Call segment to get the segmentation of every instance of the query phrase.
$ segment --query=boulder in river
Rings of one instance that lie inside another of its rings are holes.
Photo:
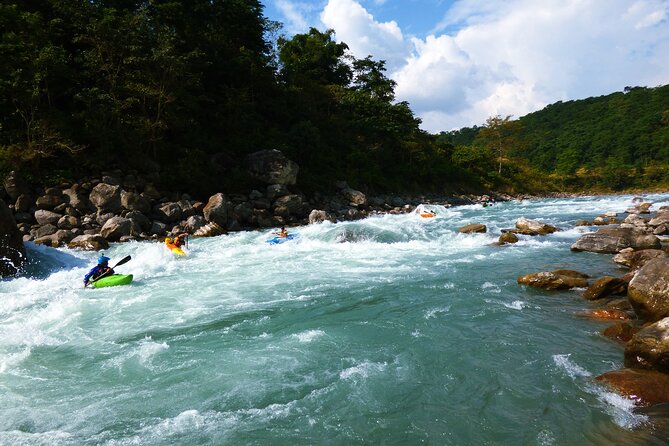
[[[0,199],[0,276],[15,275],[26,261],[26,252],[23,242],[23,238],[17,227],[11,211],[4,201]]]
[[[639,269],[630,282],[628,288],[628,298],[632,306],[639,317],[648,321],[653,322],[669,316],[669,258],[664,257],[651,260]]]
[[[669,316],[651,324],[646,326],[637,332],[625,346],[625,351],[624,355],[626,367],[646,369],[659,371],[665,373],[669,373]]]
[[[669,403],[669,375],[667,374],[649,370],[640,370],[627,368],[619,370],[608,372],[596,377],[595,379],[606,384],[618,393],[634,401],[637,406],[651,406],[664,403]]]
[[[617,253],[626,248],[630,247],[634,249],[658,249],[662,247],[660,241],[655,235],[650,235],[638,229],[630,227],[618,227],[610,228],[606,227],[598,230],[597,232],[585,234],[571,246],[571,251],[584,251],[602,253]]]
[[[587,275],[575,271],[565,270],[555,270],[528,274],[517,279],[517,283],[539,288],[554,290],[565,290],[575,288],[583,288],[588,286]]]

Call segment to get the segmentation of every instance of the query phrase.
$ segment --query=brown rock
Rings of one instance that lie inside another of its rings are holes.
[[[606,384],[620,394],[630,399],[634,400],[636,405],[641,406],[651,406],[669,402],[669,375],[655,371],[628,369],[622,369],[614,371],[607,372],[595,378],[596,380]]]
[[[636,333],[640,330],[640,327],[629,322],[617,322],[605,329],[602,333],[602,335],[608,338],[618,342],[625,343],[629,341],[633,336]]]
[[[669,316],[669,257],[653,259],[639,269],[629,284],[628,289],[628,298],[635,311],[640,318],[653,322]]]
[[[576,314],[579,316],[593,319],[602,320],[627,320],[632,319],[630,315],[624,311],[612,309],[596,309],[592,310],[587,310]]]
[[[625,280],[619,278],[608,276],[604,276],[591,285],[583,294],[583,297],[589,300],[594,300],[613,295],[626,295],[628,284]]]
[[[669,373],[669,317],[644,327],[634,335],[630,341],[625,346],[625,351],[624,355],[626,367],[647,369],[660,371],[665,373]]]
[[[519,240],[515,233],[509,232],[505,232],[500,235],[498,242],[500,244],[513,243],[517,243]]]
[[[517,281],[520,284],[524,284],[529,286],[551,290],[564,290],[574,288],[582,288],[588,286],[587,279],[580,277],[575,277],[554,272],[540,272],[526,275],[518,278]]]
[[[487,229],[486,225],[482,224],[475,223],[473,224],[469,224],[462,227],[458,229],[459,234],[460,233],[484,233],[488,230]]]

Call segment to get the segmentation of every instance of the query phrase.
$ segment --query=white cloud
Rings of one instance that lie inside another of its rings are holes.
[[[313,10],[314,6],[303,3],[287,0],[274,0],[274,5],[281,13],[286,21],[285,26],[287,31],[291,34],[301,33],[308,29],[309,27],[308,19],[310,11]]]
[[[518,117],[560,100],[577,99],[620,91],[626,86],[656,86],[669,83],[669,0],[459,0],[437,21],[432,34],[419,37],[406,37],[395,21],[379,22],[355,0],[328,0],[319,17],[326,27],[335,29],[337,39],[347,43],[355,57],[362,58],[370,54],[375,60],[387,60],[388,73],[397,83],[396,93],[398,100],[406,100],[423,122],[422,127],[431,132],[482,124],[487,117],[498,114]]]
[[[371,54],[375,60],[385,60],[389,71],[403,64],[410,48],[403,35],[397,23],[393,21],[381,23],[374,20],[373,16],[368,13],[356,0],[329,0],[321,14],[320,18],[324,25],[335,30],[337,40],[345,42],[355,57],[362,59]]]

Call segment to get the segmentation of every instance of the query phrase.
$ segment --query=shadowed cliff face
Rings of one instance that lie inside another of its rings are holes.
[[[16,223],[10,210],[4,201],[0,199],[0,276],[14,275],[18,271],[26,260],[26,253],[22,238],[16,226]]]

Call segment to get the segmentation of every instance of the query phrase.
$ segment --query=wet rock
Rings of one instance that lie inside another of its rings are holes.
[[[484,233],[488,230],[487,229],[486,225],[482,224],[474,223],[473,224],[469,224],[462,227],[458,229],[458,232],[467,234],[472,233]]]
[[[583,298],[590,300],[597,300],[612,295],[626,295],[628,284],[625,280],[619,278],[608,276],[604,276],[588,287],[588,288],[583,294]]]
[[[637,332],[625,346],[625,351],[624,355],[626,367],[654,370],[660,371],[664,373],[669,373],[669,317],[666,317],[656,322],[646,326]]]
[[[558,270],[554,271],[542,272],[529,274],[518,278],[517,283],[550,290],[565,290],[575,288],[583,288],[589,286],[586,278],[582,277],[580,273],[574,271],[569,273],[565,270]]]
[[[640,330],[639,326],[629,322],[625,321],[626,322],[617,322],[603,330],[602,335],[608,338],[621,343],[627,343],[633,336],[636,333]]]
[[[246,202],[242,202],[235,206],[233,210],[233,217],[241,223],[246,224],[250,222],[253,214],[253,208],[250,203]]]
[[[528,219],[524,217],[520,217],[516,222],[516,228],[514,232],[527,235],[541,235],[550,234],[555,232],[559,230],[551,225],[535,220]]]
[[[618,393],[630,399],[634,400],[637,406],[651,406],[664,403],[669,403],[669,375],[655,371],[630,369],[628,368],[619,370],[608,372],[596,377],[596,380],[604,383]]]
[[[636,313],[640,318],[653,322],[669,316],[669,258],[664,257],[651,260],[638,270],[628,287],[628,298]]]
[[[516,243],[519,241],[518,237],[512,232],[503,232],[500,236],[498,240],[499,245],[510,243],[508,244]]]
[[[286,185],[282,184],[275,184],[267,186],[266,195],[268,199],[273,200],[279,197],[287,195],[290,193]],[[262,198],[262,194],[261,197],[255,197],[258,198]]]
[[[14,207],[14,211],[18,213],[21,212],[29,212],[33,203],[31,196],[27,194],[21,194],[16,200]]]
[[[631,248],[626,248],[613,257],[613,261],[618,264],[629,267],[633,270],[640,268],[651,260],[658,258],[662,258],[669,257],[668,253],[660,249],[653,249],[635,250]]]
[[[593,310],[588,310],[577,313],[578,316],[592,319],[603,320],[629,320],[633,318],[626,312],[620,310],[610,309],[591,309]]]
[[[630,247],[634,249],[657,249],[661,247],[660,241],[656,236],[647,234],[635,228],[626,228],[619,227],[615,228],[603,228],[594,233],[585,234],[576,242],[571,247],[571,251],[584,251],[602,253],[617,253],[626,248]]]
[[[133,224],[139,227],[142,231],[146,231],[150,230],[151,226],[151,222],[149,218],[140,211],[129,211],[124,217],[132,220]]]
[[[4,201],[0,199],[0,276],[3,277],[16,274],[24,264],[27,258],[22,235],[17,226],[11,211]]]

